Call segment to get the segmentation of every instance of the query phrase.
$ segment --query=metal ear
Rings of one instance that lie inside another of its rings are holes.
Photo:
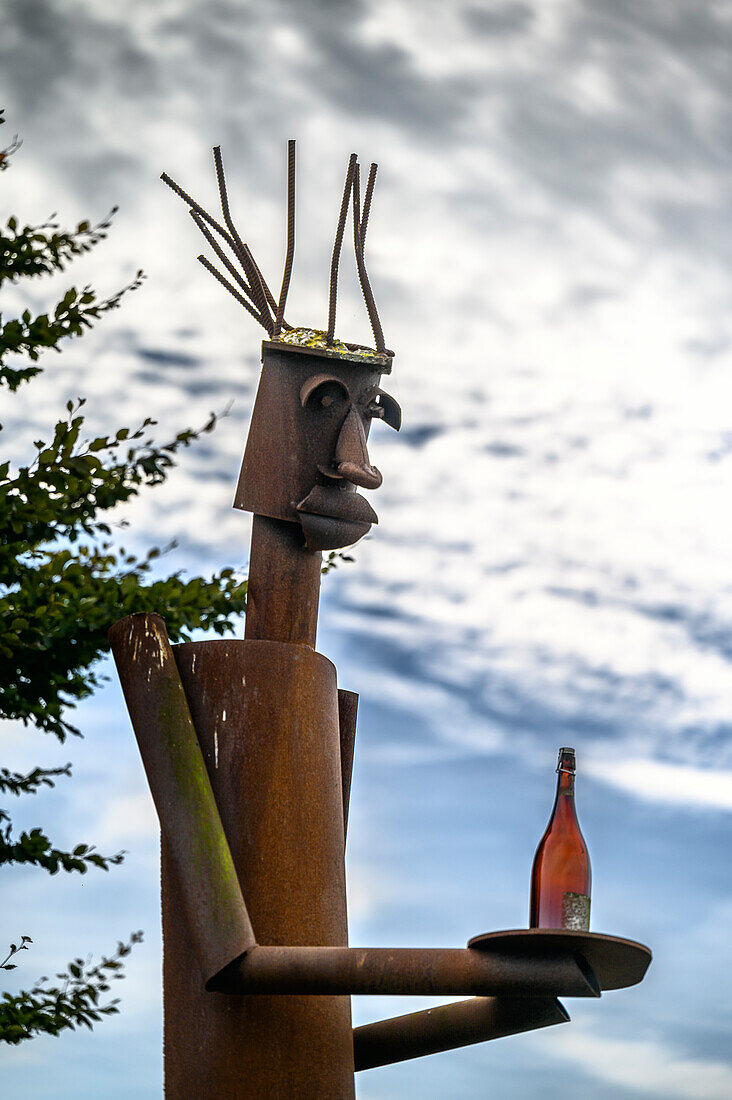
[[[380,406],[384,411],[383,420],[396,431],[400,430],[402,418],[402,412],[399,403],[390,395],[381,389],[377,389],[376,394]]]
[[[338,378],[332,375],[324,374],[316,374],[307,379],[301,388],[300,393],[300,398],[302,406],[304,407],[316,391],[326,383],[335,384],[341,388],[346,397],[350,397],[348,389],[344,383]]]

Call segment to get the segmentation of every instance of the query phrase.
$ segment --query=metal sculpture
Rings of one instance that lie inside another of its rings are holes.
[[[367,445],[370,423],[376,418],[399,430],[400,408],[379,384],[392,367],[365,267],[364,246],[376,174],[372,164],[362,205],[357,157],[350,156],[331,263],[328,329],[294,329],[284,318],[294,254],[295,146],[288,143],[288,221],[286,263],[277,303],[231,217],[220,150],[213,150],[225,229],[166,175],[163,179],[188,203],[191,214],[233,282],[204,258],[198,258],[266,330],[262,371],[234,506],[254,512],[245,639],[170,645],[160,615],[129,616],[110,630],[111,645],[161,825],[166,1096],[308,1100],[354,1097],[354,1071],[567,1021],[557,996],[589,996],[641,981],[651,958],[647,947],[599,934],[529,930],[478,936],[464,949],[348,948],[344,855],[358,696],[337,686],[335,666],[315,650],[322,551],[350,545],[369,530],[377,515],[357,489],[378,489],[382,475],[371,463]],[[357,268],[375,340],[374,350],[335,340],[335,319],[339,260],[349,205],[352,210]],[[473,999],[351,1030],[350,998],[351,994],[474,994]],[[236,263],[229,258],[214,233],[229,247]]]

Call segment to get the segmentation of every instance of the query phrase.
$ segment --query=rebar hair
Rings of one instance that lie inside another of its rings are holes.
[[[248,296],[252,299],[252,291],[248,284],[228,258],[223,250],[206,226],[199,214],[194,210],[190,210],[189,212],[193,220],[210,246],[235,280]]]
[[[261,272],[251,251],[247,248],[248,253],[259,280],[264,290],[267,301],[273,313],[276,312],[277,304],[272,293]],[[292,328],[287,323],[283,317],[283,328]]]
[[[247,266],[242,256],[242,251],[235,238],[174,180],[163,171],[160,178],[180,197],[186,202],[192,213],[195,212],[201,220],[207,222],[226,242],[230,247],[246,272]],[[248,262],[253,268],[256,273],[256,280],[263,288],[268,301],[274,309],[277,305],[248,247],[244,243],[243,250]],[[266,321],[258,312],[254,312],[246,305],[248,310],[269,333],[271,322],[268,312]],[[226,265],[231,270],[228,263],[217,249],[212,239],[204,232],[206,238]],[[247,284],[246,289],[253,302],[257,302],[253,291]],[[199,221],[194,218],[199,228],[203,233],[203,228]],[[289,327],[284,321],[284,327]],[[242,286],[241,280],[237,278]]]
[[[203,256],[198,257],[200,262],[265,329],[270,339],[277,340],[283,329],[291,329],[284,316],[294,260],[295,242],[295,139],[288,141],[288,204],[286,256],[279,299],[277,303],[247,244],[241,239],[231,215],[220,146],[214,147],[213,153],[222,212],[226,229],[164,172],[160,178],[187,203],[191,216],[204,237],[240,289],[236,287]],[[350,197],[353,196],[354,245],[359,281],[378,353],[392,355],[385,347],[383,332],[365,264],[364,249],[377,170],[377,164],[371,163],[362,207],[360,195],[360,169],[356,154],[352,153],[349,159],[332,254],[330,276],[328,326],[325,343],[332,347],[335,337],[335,329],[339,265]],[[244,278],[232,263],[210,230],[214,230],[232,250],[243,271]]]
[[[267,322],[264,326],[271,338],[273,327],[273,322],[265,293],[247,245],[241,239],[231,217],[220,146],[216,146],[213,150],[220,199],[224,220],[236,243],[235,248],[248,280],[252,288],[254,304],[258,307],[263,318],[267,318]]]
[[[276,314],[277,303],[248,245],[244,243],[244,248],[248,261],[251,265],[264,292],[268,304],[271,310],[272,315]],[[288,330],[292,328],[283,317],[282,327]]]
[[[260,270],[248,245],[243,242],[243,250],[248,262],[251,266],[251,270],[256,277],[255,284],[260,287],[268,306],[271,306],[271,312],[273,316],[276,309],[276,303],[274,297],[267,284]],[[270,311],[268,310],[268,316]]]
[[[376,163],[372,163],[370,167],[361,218],[360,239],[362,248],[364,247],[373,192],[378,167]]]
[[[225,239],[232,249],[236,252],[236,243],[227,230],[202,208],[195,200],[164,172],[159,176],[175,193],[185,201],[188,206],[198,214],[201,218],[207,222]]]
[[[336,308],[338,269],[341,249],[353,180],[357,159],[357,153],[352,153],[349,159],[336,233],[331,264],[328,327],[326,341],[327,345],[332,345],[334,339]]]
[[[251,288],[231,262],[196,212],[192,210],[190,213],[194,221],[223,264],[245,293],[254,306],[255,300]],[[267,329],[267,319],[262,317],[255,307],[252,315]]]
[[[366,269],[361,238],[360,217],[361,213],[360,202],[360,169],[356,163],[353,180],[353,213],[354,245],[359,279],[375,342],[376,351],[383,354],[386,350],[383,333]]]
[[[291,138],[288,142],[288,208],[287,231],[287,250],[279,301],[276,314],[272,339],[276,340],[282,327],[285,305],[289,288],[295,249],[295,140]]]
[[[217,271],[206,257],[201,254],[197,258],[200,263],[216,278],[219,283],[225,287],[242,306],[261,324],[263,323],[260,315],[255,309],[236,289],[221,273]]]

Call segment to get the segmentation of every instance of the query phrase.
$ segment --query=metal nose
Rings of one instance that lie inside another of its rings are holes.
[[[370,464],[365,433],[362,421],[352,406],[344,421],[336,444],[334,459],[338,474],[346,480],[363,488],[376,489],[382,484],[382,476],[378,469]]]

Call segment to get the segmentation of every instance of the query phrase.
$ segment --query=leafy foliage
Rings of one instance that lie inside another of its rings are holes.
[[[22,794],[36,793],[41,786],[54,787],[54,777],[62,775],[70,776],[71,772],[71,763],[67,765],[51,769],[35,768],[29,773],[25,774],[11,772],[6,768],[0,769],[0,792],[8,792],[18,796]]]
[[[321,574],[326,575],[338,566],[338,562],[347,563],[353,563],[355,559],[351,555],[339,550],[334,550],[329,552],[321,567]]]
[[[17,151],[21,144],[17,135],[14,136],[10,144],[0,151],[0,171],[5,170],[8,166],[10,157]],[[4,109],[0,109],[0,125],[5,124],[4,113]]]
[[[164,484],[180,451],[216,426],[213,414],[199,430],[185,429],[168,442],[159,445],[150,434],[155,422],[148,418],[135,428],[122,427],[110,436],[85,436],[84,399],[67,403],[65,415],[51,428],[50,441],[36,440],[32,460],[14,470],[8,460],[0,464],[0,716],[53,735],[61,741],[80,732],[67,720],[67,711],[100,686],[99,660],[107,651],[107,630],[117,619],[136,611],[163,612],[173,641],[198,628],[212,628],[220,634],[233,630],[234,620],[244,612],[246,584],[230,567],[209,578],[185,578],[180,571],[156,579],[152,574],[159,547],[138,558],[117,544],[113,536],[111,512],[143,490]],[[100,1004],[112,978],[121,976],[121,960],[141,938],[138,932],[113,955],[95,966],[78,958],[58,977],[58,987],[43,977],[32,989],[0,996],[0,1040],[15,1044],[41,1033],[55,1035],[83,1024],[89,1027],[116,1010],[116,1001]],[[60,349],[66,338],[82,335],[143,281],[140,271],[126,287],[108,297],[99,297],[93,287],[69,288],[56,305],[35,316],[27,309],[18,318],[0,318],[0,386],[12,392],[44,371],[43,351]],[[104,240],[112,215],[94,226],[85,221],[66,231],[52,219],[39,226],[23,226],[12,216],[0,232],[0,286],[65,270],[69,263]],[[15,834],[9,814],[0,808],[0,864],[34,866],[49,872],[85,872],[91,867],[106,870],[123,860],[123,852],[107,857],[85,842],[65,851],[37,827]],[[71,765],[58,768],[36,767],[26,774],[0,769],[0,793],[23,797],[55,785],[57,778],[71,776]],[[28,935],[12,947],[0,969],[13,970],[15,956],[32,942]],[[16,139],[0,153],[1,170],[20,144]]]
[[[80,291],[73,287],[66,292],[51,314],[43,313],[34,318],[26,308],[20,318],[14,318],[0,326],[0,384],[5,384],[13,392],[24,382],[41,373],[42,368],[35,365],[16,367],[8,365],[6,356],[23,352],[34,365],[43,350],[51,348],[60,352],[59,341],[72,336],[79,336],[105,313],[118,308],[125,293],[139,288],[144,274],[139,270],[134,279],[126,286],[108,298],[100,301],[92,287],[86,286]],[[35,260],[39,266],[45,264],[47,270],[63,266],[58,260],[58,235],[43,233],[43,227],[26,227],[25,232],[36,245]],[[87,232],[76,233],[63,235],[74,245],[70,254],[77,254],[84,250],[78,240]],[[0,236],[0,246],[11,261],[15,258],[7,246],[9,238]],[[8,226],[14,221],[11,217]]]
[[[179,571],[161,580],[149,580],[152,564],[162,551],[155,547],[141,560],[111,542],[112,527],[101,517],[145,488],[164,483],[178,451],[216,426],[213,415],[199,431],[185,429],[166,445],[156,445],[144,435],[154,422],[147,418],[137,430],[122,428],[112,437],[101,436],[80,445],[83,401],[67,404],[67,419],[57,422],[51,444],[37,441],[35,460],[11,475],[8,463],[0,464],[0,510],[6,518],[0,541],[0,618],[6,625],[0,636],[0,652],[7,675],[0,676],[0,714],[55,734],[61,740],[78,730],[63,717],[66,709],[92,693],[101,683],[93,664],[107,649],[106,635],[109,625],[129,612],[164,611],[170,636],[177,641],[195,628],[211,628],[220,634],[232,629],[232,618],[244,611],[246,585],[227,567],[209,581],[199,577],[185,580]]]
[[[5,958],[0,964],[0,969],[9,970],[7,971],[16,969],[17,964],[9,962],[20,951],[28,949],[28,944],[33,942],[29,936],[22,935],[20,945],[11,944],[8,953]]]
[[[31,277],[63,270],[73,258],[89,251],[106,236],[117,207],[113,207],[109,214],[94,227],[87,221],[80,222],[74,231],[64,231],[52,219],[37,227],[26,225],[20,229],[17,217],[11,216],[0,238],[0,287],[4,281],[14,281],[23,276]]]
[[[0,864],[34,864],[54,874],[60,869],[85,873],[90,865],[104,870],[123,861],[124,852],[111,857],[101,856],[91,845],[79,844],[70,852],[55,848],[40,827],[25,831],[15,840],[12,836],[12,823],[6,810],[0,809]],[[0,772],[0,789],[16,795],[36,793],[41,786],[55,787],[55,777],[71,775],[71,764],[52,769],[35,768],[27,774],[12,773],[4,767]],[[24,936],[23,941],[32,942],[29,937]]]
[[[40,828],[33,828],[28,832],[24,831],[15,841],[12,837],[10,819],[5,811],[0,810],[0,822],[7,821],[8,825],[0,825],[0,865],[8,863],[20,864],[27,863],[41,867],[53,874],[62,869],[67,872],[76,871],[84,874],[90,865],[106,870],[112,865],[123,862],[124,852],[111,857],[105,857],[98,854],[93,847],[82,843],[77,845],[70,853],[53,847],[49,839]]]
[[[110,991],[110,981],[123,978],[121,959],[129,955],[133,945],[142,941],[142,932],[136,932],[131,935],[129,944],[119,943],[115,955],[104,958],[97,964],[78,958],[68,964],[67,970],[56,975],[60,985],[50,985],[47,977],[41,977],[34,987],[14,995],[5,992],[0,999],[0,1041],[15,1045],[41,1034],[59,1035],[63,1030],[74,1030],[83,1024],[90,1029],[104,1017],[118,1013],[118,998],[100,1004],[101,997]],[[25,948],[30,939],[24,936],[21,946],[11,945],[11,952],[0,967],[4,969],[14,969],[14,964],[6,965],[9,958]]]

